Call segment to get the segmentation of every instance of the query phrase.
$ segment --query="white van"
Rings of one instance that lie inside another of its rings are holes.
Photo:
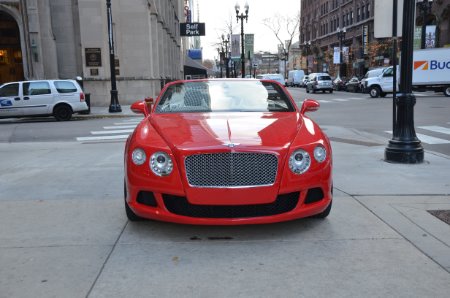
[[[299,87],[303,85],[303,78],[305,75],[304,71],[302,70],[292,70],[288,72],[288,77],[286,85],[290,87],[295,87],[295,86]]]
[[[0,86],[0,118],[39,116],[54,116],[57,121],[66,121],[71,119],[73,113],[81,112],[88,110],[88,106],[85,100],[85,96],[79,84],[74,80],[38,80],[34,81],[24,81],[7,83]]]

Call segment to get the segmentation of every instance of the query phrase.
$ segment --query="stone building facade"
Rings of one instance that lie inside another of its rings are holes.
[[[339,65],[334,63],[333,56],[334,48],[340,46],[339,33],[345,27],[346,31],[342,41],[342,47],[349,50],[343,53],[344,61],[341,69],[346,77],[353,76],[362,76],[369,68],[392,64],[392,43],[390,38],[378,39],[374,37],[374,10],[375,0],[301,0],[300,39],[300,47],[302,51],[302,68],[311,72],[328,72],[333,75],[337,75]],[[449,24],[450,14],[450,0],[434,0],[430,11],[426,19],[426,25],[437,25],[437,47],[449,46],[450,40]],[[416,24],[419,28],[422,24],[421,13],[417,10]],[[386,9],[391,10],[390,6]]]
[[[0,83],[17,80],[30,79],[72,78],[82,76],[85,92],[91,94],[91,105],[106,106],[110,103],[110,76],[109,43],[106,0],[0,0]],[[183,78],[184,52],[183,42],[179,30],[179,23],[184,21],[184,0],[111,0],[115,48],[115,68],[120,104],[128,104],[144,97],[157,95],[160,90],[162,81]]]

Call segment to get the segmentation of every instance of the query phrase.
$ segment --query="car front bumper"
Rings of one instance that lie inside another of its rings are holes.
[[[307,177],[300,183],[293,185],[286,185],[282,183],[267,187],[210,189],[206,188],[186,191],[177,191],[173,188],[152,188],[146,179],[135,177],[126,180],[126,199],[129,207],[140,217],[157,220],[185,224],[208,225],[228,225],[261,224],[287,221],[312,216],[323,212],[331,202],[332,198],[331,166],[327,166],[312,177]]]

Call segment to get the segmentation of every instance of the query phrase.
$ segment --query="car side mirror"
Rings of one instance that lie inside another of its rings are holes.
[[[303,115],[304,114],[307,112],[314,112],[318,110],[320,106],[320,103],[317,101],[313,99],[305,99],[302,105],[300,113]]]

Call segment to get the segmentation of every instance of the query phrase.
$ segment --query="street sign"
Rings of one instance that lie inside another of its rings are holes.
[[[205,36],[205,23],[180,23],[180,36]]]
[[[375,38],[383,38],[392,37],[393,9],[393,0],[376,0],[374,4],[375,5],[374,14],[374,34]],[[397,36],[400,37],[402,36],[403,8],[403,4],[404,0],[398,0],[397,4]]]

